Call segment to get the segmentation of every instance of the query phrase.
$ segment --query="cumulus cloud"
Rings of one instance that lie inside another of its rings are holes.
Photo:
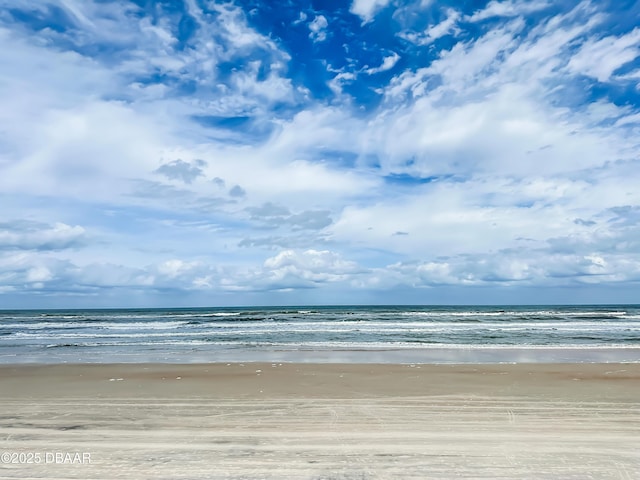
[[[393,282],[415,287],[433,287],[441,285],[466,286],[528,286],[532,287],[549,286],[563,287],[606,282],[616,283],[628,281],[637,281],[640,277],[640,257],[631,259],[616,255],[554,253],[547,250],[531,251],[504,250],[493,255],[488,254],[456,257],[424,262],[394,264],[387,267]],[[383,270],[379,275],[387,273]]]
[[[85,245],[88,240],[85,229],[78,225],[72,226],[59,222],[52,225],[37,222],[20,220],[18,221],[0,223],[0,250],[58,250],[81,247]]]
[[[317,15],[308,25],[310,32],[309,36],[313,41],[317,42],[321,42],[327,39],[327,32],[328,22],[326,18],[322,15]]]
[[[157,264],[136,268],[116,263],[102,262],[91,262],[80,264],[31,253],[19,255],[0,256],[0,276],[4,284],[16,291],[26,288],[30,290],[38,290],[40,294],[53,296],[63,292],[66,296],[103,295],[115,289],[125,288],[130,290],[145,291],[156,293],[165,289],[180,291],[196,290],[200,288],[198,281],[201,275],[216,272],[215,267],[201,265],[196,262],[186,262],[179,260],[169,260]]]
[[[388,5],[391,0],[353,0],[353,3],[351,4],[350,11],[354,14],[360,16],[364,22],[370,22],[374,17],[377,12]]]
[[[402,261],[375,268],[366,268],[334,251],[311,249],[285,249],[266,259],[261,266],[244,268],[227,263],[213,264],[202,261],[173,258],[142,267],[134,268],[114,263],[96,262],[79,265],[30,252],[0,256],[0,276],[3,282],[3,292],[38,290],[47,296],[63,291],[73,295],[95,295],[115,289],[125,288],[149,294],[189,292],[251,292],[290,291],[298,289],[321,289],[330,284],[353,290],[380,292],[401,288],[422,289],[449,287],[573,287],[602,284],[616,285],[640,280],[640,246],[637,242],[618,251],[598,252],[597,243],[585,237],[574,241],[574,250],[566,251],[551,242],[538,248],[512,248],[489,252],[438,257],[427,260]]]
[[[272,257],[267,258],[262,265],[252,268],[241,268],[231,265],[214,265],[200,261],[190,261],[174,258],[142,267],[134,268],[115,263],[95,262],[80,265],[69,262],[27,254],[15,256],[0,255],[0,273],[5,293],[19,289],[37,290],[46,295],[54,295],[58,292],[64,291],[71,295],[98,295],[116,289],[124,288],[156,295],[162,292],[207,292],[226,291],[231,292],[280,290],[294,288],[316,288],[325,284],[346,281],[352,276],[360,274],[362,270],[353,262],[344,259],[339,255],[329,250],[285,250]]]
[[[343,259],[340,255],[330,251],[309,249],[304,251],[286,250],[281,252],[265,261],[262,281],[267,283],[270,288],[300,288],[317,286],[324,283],[342,281],[352,275],[360,272],[360,268],[353,262]]]

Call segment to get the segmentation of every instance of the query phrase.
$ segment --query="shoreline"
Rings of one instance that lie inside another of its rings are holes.
[[[167,351],[149,350],[143,349],[137,353],[114,352],[97,347],[65,352],[63,348],[51,349],[46,356],[44,352],[31,353],[26,351],[0,354],[0,365],[41,364],[105,364],[118,363],[141,364],[147,363],[170,364],[189,364],[234,362],[257,363],[261,362],[349,364],[403,364],[408,363],[431,364],[519,364],[538,363],[542,364],[565,363],[640,363],[640,346],[625,345],[611,346],[525,346],[457,345],[407,348],[403,347],[368,348],[302,347],[291,348],[276,346],[245,348],[178,349]]]
[[[460,392],[479,394],[484,392],[494,395],[507,390],[510,395],[527,395],[537,390],[554,393],[560,396],[586,392],[585,400],[615,393],[637,392],[640,400],[640,363],[498,363],[476,364],[358,363],[233,362],[220,363],[130,363],[26,364],[0,365],[0,399],[31,395],[40,398],[64,397],[73,394],[90,397],[95,394],[107,396],[144,396],[173,397],[178,394],[190,396],[207,395],[211,398],[257,395],[314,396],[341,398],[350,396],[423,396],[449,394]],[[606,391],[596,388],[606,386]]]
[[[90,457],[90,463],[1,464],[1,478],[111,479],[116,478],[235,479],[342,479],[553,478],[640,478],[640,363],[574,364],[442,364],[228,363],[190,364],[134,364],[0,365],[0,452],[25,459],[28,454],[55,459],[58,452],[79,459]]]

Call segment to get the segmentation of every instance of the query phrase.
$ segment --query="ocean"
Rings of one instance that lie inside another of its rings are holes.
[[[0,363],[102,363],[155,362],[178,363],[262,361],[410,363],[591,362],[640,362],[640,305],[576,306],[341,306],[80,310],[0,310]]]

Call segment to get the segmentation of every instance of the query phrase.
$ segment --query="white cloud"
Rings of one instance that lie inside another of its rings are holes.
[[[302,11],[300,11],[299,14],[298,19],[293,22],[294,25],[297,25],[302,23],[306,21],[308,17],[306,13]]]
[[[277,51],[277,47],[271,39],[261,34],[247,24],[246,17],[243,11],[238,7],[230,3],[224,4],[218,4],[210,1],[209,6],[219,14],[219,21],[209,25],[209,29],[218,32],[221,27],[224,33],[225,39],[230,42],[234,48],[228,49],[225,57],[237,53],[235,49],[252,48],[261,46],[271,50]]]
[[[145,176],[157,166],[157,159],[162,157],[164,141],[160,137],[164,129],[161,119],[153,120],[145,115],[137,113],[130,107],[114,102],[92,102],[77,108],[43,111],[38,118],[34,118],[31,126],[34,140],[20,144],[10,156],[21,160],[6,166],[0,181],[5,191],[93,199],[116,199],[123,192],[121,178],[129,176]],[[80,180],[89,176],[93,179],[91,184]],[[105,124],[112,126],[108,129],[104,129]]]
[[[574,11],[548,19],[522,38],[523,21],[511,20],[474,41],[457,44],[427,67],[398,75],[385,91],[389,105],[400,104],[370,122],[363,145],[368,155],[378,153],[386,171],[428,175],[488,173],[497,172],[517,175],[540,174],[546,175],[575,173],[623,159],[631,160],[637,144],[626,130],[600,128],[600,122],[593,115],[554,106],[558,99],[553,90],[573,81],[562,71],[563,59],[568,63],[573,55],[577,55],[573,46],[577,38],[590,32],[603,18],[591,14],[589,21],[576,26],[569,18],[585,15],[584,6],[578,6]],[[606,115],[620,122],[630,113],[607,102]],[[565,95],[561,100],[570,101],[570,95]],[[413,99],[405,104],[402,99]]]
[[[342,244],[348,243],[357,249],[383,249],[408,259],[426,259],[468,254],[481,255],[502,250],[515,249],[524,253],[529,249],[544,249],[552,238],[554,246],[571,244],[571,250],[575,252],[579,245],[584,245],[585,253],[596,251],[620,250],[622,244],[633,254],[640,254],[640,247],[632,241],[636,230],[611,223],[609,210],[627,202],[632,206],[640,202],[640,195],[634,192],[631,179],[624,180],[624,171],[607,171],[606,178],[596,174],[587,181],[563,179],[559,177],[533,177],[521,179],[505,177],[480,177],[466,181],[450,182],[445,179],[414,188],[412,195],[376,204],[345,208],[341,216],[328,228],[332,241]],[[394,235],[404,231],[407,235]]]
[[[572,57],[567,66],[568,70],[574,73],[587,75],[595,78],[601,82],[608,82],[617,69],[640,56],[640,28],[636,28],[632,31],[619,37],[615,36],[608,36],[598,40],[591,39],[583,43],[578,53]]]
[[[340,72],[334,76],[331,80],[328,85],[331,90],[337,95],[342,95],[342,85],[346,83],[352,83],[357,77],[356,73],[350,72]]]
[[[379,66],[366,69],[365,72],[369,74],[373,74],[382,72],[387,71],[393,68],[396,64],[400,58],[400,57],[397,53],[393,52],[392,55],[384,57],[382,64]]]
[[[422,44],[432,42],[441,37],[451,33],[455,31],[455,26],[461,15],[456,10],[450,9],[447,12],[447,16],[445,20],[444,20],[438,24],[431,27],[425,32],[425,38]]]
[[[320,273],[328,269],[336,273],[342,273],[354,270],[354,264],[341,259],[339,255],[329,251],[320,251],[311,249],[301,252],[297,252],[293,250],[285,250],[273,257],[268,258],[264,263],[264,267],[270,271],[291,267],[312,272]]]
[[[23,250],[58,250],[83,246],[87,241],[86,233],[84,228],[80,226],[71,226],[60,222],[52,225],[42,224],[37,222],[21,221],[0,223],[0,250],[12,249]]]
[[[327,32],[328,22],[326,18],[322,15],[317,15],[308,25],[310,32],[309,37],[315,42],[321,42],[327,39]]]
[[[198,291],[258,291],[318,287],[324,284],[348,281],[354,275],[359,275],[364,271],[354,262],[343,259],[339,254],[326,250],[285,250],[265,260],[262,266],[244,269],[230,265],[214,266],[201,261],[187,261],[175,258],[140,268],[131,268],[117,263],[95,262],[79,265],[30,254],[26,255],[0,256],[0,279],[8,292],[27,283],[45,293],[61,290],[78,293],[96,293],[122,287],[151,292],[162,290],[179,292]]]
[[[524,1],[512,0],[504,1],[492,0],[485,8],[474,13],[468,20],[472,22],[476,22],[495,17],[513,17],[527,14],[548,8],[551,4],[547,0]]]
[[[43,282],[48,281],[52,279],[52,274],[49,269],[43,266],[37,266],[39,267],[34,267],[28,270],[26,277],[26,281],[31,283],[32,282]]]
[[[431,26],[421,33],[409,32],[401,32],[399,36],[418,45],[428,45],[432,43],[436,40],[444,36],[451,34],[456,34],[459,30],[456,23],[461,19],[461,15],[456,9],[448,9],[446,18],[439,23]]]
[[[353,262],[342,259],[340,255],[330,251],[309,249],[304,251],[285,250],[270,258],[265,261],[262,281],[270,288],[280,288],[309,287],[328,282],[344,281],[351,275],[359,273],[361,269]]]
[[[174,278],[184,274],[194,269],[198,264],[194,262],[185,262],[181,260],[177,259],[168,260],[158,265],[157,269],[159,273],[166,276],[170,278]]]
[[[389,4],[391,0],[353,0],[353,3],[351,4],[350,11],[354,14],[360,16],[364,22],[370,22],[374,17],[378,11],[385,7]]]
[[[311,249],[286,249],[266,259],[261,266],[242,267],[226,262],[214,265],[205,261],[173,258],[139,268],[106,262],[79,264],[53,258],[48,254],[25,252],[0,255],[0,278],[4,295],[27,288],[48,295],[61,291],[74,295],[97,295],[119,287],[152,295],[185,292],[261,292],[319,288],[333,284],[345,289],[381,291],[399,288],[428,288],[440,286],[505,286],[556,287],[640,281],[640,245],[637,221],[640,217],[637,208],[619,208],[604,211],[594,217],[596,222],[564,224],[563,213],[544,208],[537,211],[512,212],[506,223],[516,222],[518,216],[531,215],[518,225],[508,227],[523,233],[536,233],[532,223],[529,232],[525,228],[535,215],[544,215],[548,223],[555,224],[560,236],[550,240],[527,238],[509,248],[501,248],[499,243],[492,243],[495,249],[482,246],[481,224],[470,224],[475,230],[473,239],[466,238],[467,242],[481,242],[477,251],[467,248],[457,254],[442,256],[429,243],[430,235],[445,229],[450,241],[455,223],[473,221],[472,216],[463,217],[451,212],[434,212],[433,221],[448,222],[448,226],[432,224],[420,240],[428,243],[420,256],[426,260],[406,260],[374,268],[366,268],[334,251]],[[355,238],[352,245],[362,247],[360,238]],[[410,212],[398,221],[405,221],[412,216]],[[495,210],[488,214],[499,220]],[[417,232],[412,231],[403,239],[408,239]],[[504,234],[505,230],[497,232],[498,237]]]
[[[519,251],[504,251],[494,254],[455,257],[444,260],[412,263],[399,263],[391,265],[386,269],[378,271],[368,280],[381,288],[395,286],[399,284],[414,287],[432,287],[444,285],[457,286],[527,286],[532,287],[549,286],[562,287],[607,282],[615,283],[640,280],[640,256],[633,259],[612,255],[606,260],[598,255],[580,255],[552,253],[544,250],[536,251]]]
[[[271,73],[265,78],[259,81],[257,79],[262,63],[257,61],[247,63],[245,70],[234,75],[231,84],[236,87],[235,94],[246,103],[246,99],[262,100],[266,100],[270,103],[283,102],[292,102],[294,93],[290,80],[282,77],[278,69],[278,65],[272,66]]]

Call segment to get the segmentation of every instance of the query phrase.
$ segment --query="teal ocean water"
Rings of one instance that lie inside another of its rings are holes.
[[[462,363],[507,362],[595,362],[640,362],[640,305],[576,306],[395,306],[226,308],[11,311],[0,311],[0,363],[168,362],[172,363],[258,361]]]

